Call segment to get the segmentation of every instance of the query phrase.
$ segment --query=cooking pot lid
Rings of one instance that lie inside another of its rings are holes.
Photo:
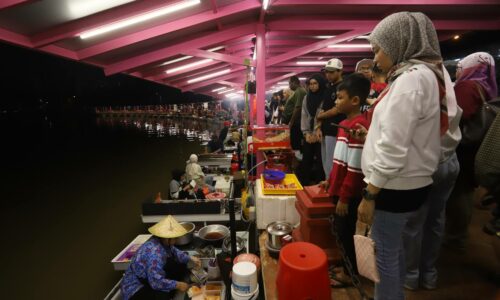
[[[268,233],[273,234],[280,235],[284,235],[288,234],[292,232],[292,227],[290,223],[284,222],[274,222],[270,224],[269,224],[267,228]]]

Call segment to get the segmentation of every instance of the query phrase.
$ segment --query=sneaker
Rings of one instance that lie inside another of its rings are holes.
[[[423,289],[430,290],[435,290],[437,288],[436,285],[437,284],[423,283],[422,282],[421,286]]]
[[[416,286],[411,285],[407,283],[405,283],[404,286],[405,289],[412,291],[414,291],[418,289]]]

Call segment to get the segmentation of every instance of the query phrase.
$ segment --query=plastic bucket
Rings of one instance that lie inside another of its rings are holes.
[[[259,287],[257,284],[257,287],[255,291],[249,294],[243,294],[236,291],[235,290],[234,285],[231,285],[231,295],[233,300],[251,300],[258,299],[259,293]]]
[[[255,264],[250,262],[239,262],[234,264],[232,270],[232,281],[235,292],[245,295],[251,295],[256,289],[258,285],[257,268]]]

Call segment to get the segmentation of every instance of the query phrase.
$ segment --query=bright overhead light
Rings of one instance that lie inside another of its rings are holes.
[[[371,45],[369,44],[336,44],[332,45],[329,45],[328,48],[371,48]]]
[[[212,92],[216,92],[219,91],[226,89],[228,87],[221,87],[219,88],[213,89]]]
[[[200,0],[187,0],[175,4],[140,15],[112,23],[101,27],[84,32],[80,34],[80,38],[84,39],[92,37],[112,31],[116,30],[148,20],[184,9],[195,5],[200,3]]]
[[[168,65],[171,64],[185,60],[186,60],[193,57],[194,56],[184,56],[182,57],[168,61],[161,64],[160,66]]]
[[[187,81],[188,84],[197,82],[214,77],[225,74],[230,73],[230,69],[226,69],[221,71],[213,73],[212,73],[198,77],[191,79]]]
[[[456,40],[460,39],[460,35],[455,35],[454,34],[453,39]]]
[[[319,36],[315,36],[315,38],[320,39],[326,39],[335,37],[335,35],[317,35]]]
[[[228,89],[223,91],[218,92],[218,94],[223,94],[236,90],[234,88],[230,88],[232,89]]]
[[[256,54],[257,56],[256,52],[256,48],[253,53],[253,60],[256,60]]]
[[[262,4],[263,10],[267,10],[269,4],[269,0],[263,0]]]
[[[306,80],[308,78],[304,77],[299,77],[299,80]]]
[[[368,39],[369,37],[369,35],[360,35],[362,36],[358,36],[354,39]]]
[[[160,65],[161,66],[172,64],[178,62],[185,60],[186,60],[193,57],[194,56],[184,56],[179,58],[165,62]],[[207,50],[207,51],[212,52],[214,52],[222,49],[226,47],[224,46],[220,46],[218,47],[212,48]]]
[[[297,61],[296,64],[299,65],[306,65],[319,66],[323,66],[328,62],[324,61]]]
[[[214,52],[225,48],[225,46],[217,46],[219,47],[215,47],[207,50],[207,51],[212,52]]]
[[[241,96],[235,93],[231,93],[229,94],[224,95],[229,98],[233,98]]]
[[[200,65],[213,61],[213,59],[204,59],[191,63],[187,64],[174,68],[170,69],[165,72],[168,74],[174,73],[176,72],[194,67]]]

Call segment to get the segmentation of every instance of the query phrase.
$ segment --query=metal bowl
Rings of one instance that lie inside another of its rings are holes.
[[[187,233],[184,235],[176,239],[175,245],[179,245],[180,246],[190,244],[193,238],[193,233],[195,228],[195,224],[190,222],[183,222],[179,224],[181,225],[186,229]]]
[[[231,254],[231,237],[229,236],[225,238],[222,244],[222,250],[226,253]],[[236,239],[236,252],[238,253],[242,251],[245,247],[245,239],[242,238],[237,236]]]
[[[227,237],[230,233],[229,228],[223,225],[215,224],[211,225],[208,225],[200,229],[198,233],[200,239],[201,239],[208,242],[216,242],[222,240]]]

